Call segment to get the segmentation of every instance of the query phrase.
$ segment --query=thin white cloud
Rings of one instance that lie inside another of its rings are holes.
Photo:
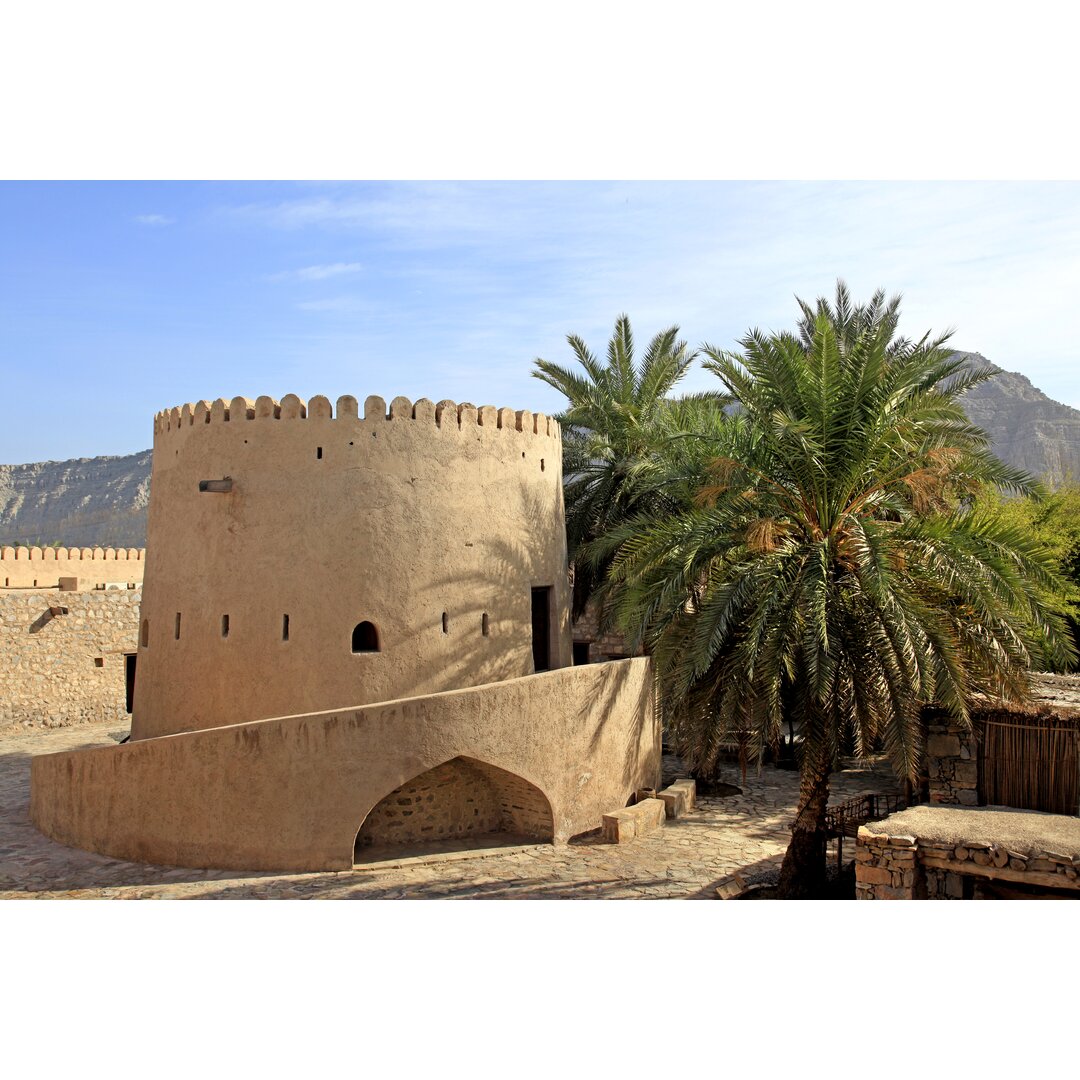
[[[362,263],[355,262],[337,262],[337,263],[313,265],[289,271],[283,271],[269,276],[269,280],[276,281],[290,280],[319,281],[334,277],[360,272],[364,268]]]
[[[166,226],[175,223],[175,219],[159,214],[144,214],[137,215],[132,219],[139,224],[149,226]]]
[[[330,312],[360,314],[373,314],[379,310],[377,305],[361,297],[351,296],[339,296],[298,303],[295,307],[299,310],[315,312]]]

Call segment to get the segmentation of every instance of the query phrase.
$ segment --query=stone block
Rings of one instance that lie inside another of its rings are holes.
[[[683,792],[686,800],[686,810],[691,811],[695,809],[696,805],[696,781],[688,778],[682,778],[674,781],[666,790],[679,790]]]
[[[899,887],[894,887],[887,885],[877,885],[874,890],[875,898],[881,900],[906,900],[913,899],[912,890]]]
[[[895,835],[889,837],[889,844],[893,847],[914,848],[916,843],[916,837],[909,835]]]
[[[885,868],[871,865],[859,864],[856,868],[856,877],[858,882],[870,885],[889,885],[892,880],[892,872]]]
[[[647,799],[621,810],[602,816],[602,834],[605,842],[619,844],[628,842],[638,837],[646,835],[662,827],[666,816],[665,803],[659,799]]]
[[[79,583],[79,578],[76,576],[60,576],[58,582],[60,591],[78,591]]]
[[[960,805],[971,806],[978,806],[978,796],[976,790],[961,790],[956,793],[956,800]]]
[[[960,740],[956,735],[933,734],[927,738],[926,754],[931,757],[959,757],[961,747]]]

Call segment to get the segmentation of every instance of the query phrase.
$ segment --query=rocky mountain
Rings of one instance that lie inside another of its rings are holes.
[[[0,465],[0,544],[47,544],[58,542],[65,546],[105,546],[144,547],[150,483],[151,450],[134,454],[16,465]]]
[[[0,467],[0,544],[59,542],[67,546],[144,546],[150,481],[151,450],[130,455]],[[994,378],[968,392],[963,403],[972,421],[989,432],[995,453],[1006,461],[1048,481],[1054,487],[1069,479],[1080,481],[1080,411],[1050,399],[1021,374],[996,368]],[[974,364],[988,363],[979,353],[963,353]]]
[[[1053,487],[1070,480],[1080,482],[1080,411],[1051,399],[1020,373],[1005,371],[991,364],[996,373],[994,378],[972,389],[963,399],[965,410],[972,422],[983,428],[991,437],[994,451],[1002,460],[1042,478]],[[979,353],[963,353],[974,364],[984,365],[989,362]]]

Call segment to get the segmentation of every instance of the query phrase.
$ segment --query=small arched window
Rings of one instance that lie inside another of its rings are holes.
[[[363,621],[354,628],[352,635],[352,653],[361,653],[380,652],[380,645],[378,631],[374,624],[369,621]]]

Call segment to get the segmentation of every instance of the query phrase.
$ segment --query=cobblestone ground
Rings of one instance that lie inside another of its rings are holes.
[[[122,861],[66,847],[44,837],[29,823],[29,763],[35,754],[110,744],[115,724],[0,737],[0,899],[23,898],[288,899],[509,898],[538,899],[641,898],[715,898],[716,883],[738,870],[784,854],[798,796],[798,774],[769,767],[748,774],[745,784],[734,765],[722,779],[742,788],[742,794],[719,798],[699,797],[697,811],[653,834],[622,846],[602,844],[596,836],[558,848],[544,846],[462,860],[327,873],[287,874],[170,868]],[[856,763],[833,776],[833,802],[870,792],[894,792],[897,787],[884,760]],[[853,841],[846,842],[845,859],[853,855]]]

